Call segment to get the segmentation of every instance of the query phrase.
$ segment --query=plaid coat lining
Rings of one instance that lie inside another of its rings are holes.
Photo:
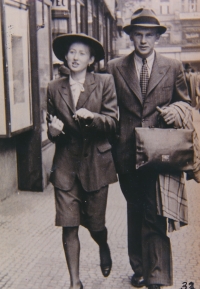
[[[156,186],[157,210],[157,214],[168,218],[168,231],[170,232],[180,229],[180,227],[188,224],[188,208],[187,195],[185,185],[184,173],[181,172],[176,174],[159,174]],[[175,122],[174,127],[179,128],[193,129],[194,155],[194,167],[193,171],[187,173],[187,178],[188,180],[193,178],[196,182],[200,183],[200,148],[197,134],[194,127],[193,122],[192,113],[192,109],[190,105],[184,102],[177,102],[170,105],[176,112],[176,118]]]

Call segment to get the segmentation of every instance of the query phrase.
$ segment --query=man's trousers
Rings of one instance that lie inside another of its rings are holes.
[[[131,266],[137,277],[138,276],[143,276],[146,285],[154,284],[165,285],[172,285],[173,280],[172,271],[172,261],[170,241],[166,234],[167,230],[166,218],[157,215],[156,194],[156,182],[158,175],[155,171],[135,171],[134,172],[122,175],[119,174],[119,180],[122,191],[126,199],[127,203],[128,233],[128,252]]]

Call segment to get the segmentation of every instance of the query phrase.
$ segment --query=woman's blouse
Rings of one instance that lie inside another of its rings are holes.
[[[84,88],[83,85],[85,81],[85,78],[81,79],[78,81],[74,80],[71,76],[70,74],[69,81],[71,90],[75,106],[76,107],[79,97],[81,92],[84,92]]]

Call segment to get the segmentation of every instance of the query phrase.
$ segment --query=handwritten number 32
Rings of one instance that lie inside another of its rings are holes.
[[[182,285],[181,289],[187,289],[187,282],[183,282]],[[192,282],[190,282],[189,285],[189,289],[196,289],[194,287],[194,283]]]

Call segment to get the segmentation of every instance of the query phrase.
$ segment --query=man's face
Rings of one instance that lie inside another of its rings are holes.
[[[154,49],[155,43],[160,37],[160,34],[158,33],[156,28],[136,27],[135,26],[130,35],[130,39],[134,42],[135,50],[136,54],[140,57],[142,58],[146,58],[151,55]]]
[[[188,68],[184,70],[188,73],[192,73],[191,72],[192,69],[191,68]]]

